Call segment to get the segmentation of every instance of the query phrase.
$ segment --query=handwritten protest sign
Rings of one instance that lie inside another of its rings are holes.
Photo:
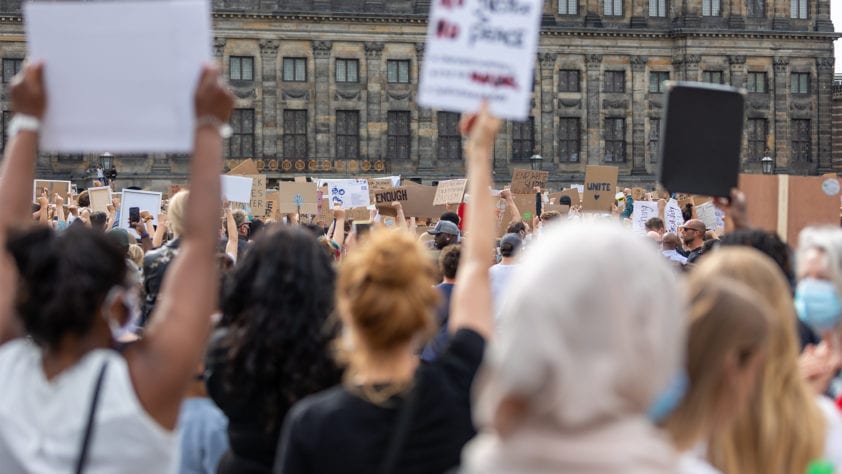
[[[328,180],[328,192],[332,205],[339,205],[344,209],[351,209],[355,208],[366,207],[371,204],[367,179],[341,179],[339,180]]]
[[[678,228],[684,224],[684,218],[680,207],[675,199],[670,199],[667,203],[664,212],[664,216],[665,228],[667,232],[678,233]]]
[[[521,169],[515,169],[513,172],[511,187],[511,192],[517,194],[526,194],[533,193],[535,187],[545,188],[548,182],[549,172],[545,171],[537,171]]]
[[[418,101],[420,105],[436,109],[460,112],[476,112],[483,99],[489,99],[492,114],[505,119],[526,120],[529,114],[539,27],[543,4],[543,0],[508,0],[504,2],[483,0],[434,0],[431,6],[424,61],[422,67]]]
[[[46,187],[48,194],[48,199],[52,202],[54,195],[57,194],[65,198],[70,193],[71,187],[71,181],[53,180],[46,180],[36,179],[33,183],[33,203],[37,203],[42,192]]]
[[[121,202],[120,219],[118,226],[125,229],[129,229],[129,222],[130,208],[137,207],[141,211],[148,211],[153,218],[153,224],[158,225],[157,216],[161,209],[162,193],[157,192],[123,189]]]
[[[647,201],[636,201],[634,204],[634,209],[632,215],[632,227],[635,233],[642,235],[646,234],[645,224],[649,219],[660,216],[657,202]]]
[[[435,205],[458,204],[462,203],[467,183],[467,179],[456,179],[439,182],[433,203]]]
[[[394,184],[391,178],[368,178],[367,180],[369,185],[370,201],[371,203],[375,203],[375,193],[389,189],[398,186]]]
[[[611,212],[614,198],[614,191],[616,187],[618,179],[618,168],[614,166],[602,166],[590,165],[586,167],[583,203],[583,208],[585,211],[606,212]]]
[[[278,213],[285,214],[300,212],[303,214],[315,215],[319,213],[318,208],[318,201],[317,190],[313,183],[285,182],[279,183],[279,196]]]
[[[398,213],[392,206],[392,202],[396,201],[401,203],[405,217],[430,218],[435,218],[446,212],[446,206],[434,206],[433,202],[437,188],[429,186],[416,185],[418,186],[406,186],[395,188],[391,188],[375,193],[375,203],[381,215],[388,216],[394,216]]]
[[[265,175],[246,176],[252,179],[253,183],[251,191],[250,206],[252,215],[258,217],[264,216],[266,211],[266,205],[265,196],[267,183],[267,179]]]
[[[185,0],[165,2],[27,2],[23,6],[30,59],[47,63],[49,72],[43,76],[50,103],[42,122],[40,137],[41,151],[77,153],[86,151],[137,152],[188,152],[193,149],[196,122],[193,95],[203,62],[212,62],[210,4],[207,0]],[[108,67],[91,67],[93,58]],[[127,78],[140,84],[144,87],[127,86]]]
[[[108,212],[108,207],[111,203],[112,198],[111,194],[112,190],[108,185],[103,187],[88,188],[88,190],[90,201],[90,208],[95,211]]]
[[[715,230],[717,227],[717,220],[715,208],[713,202],[709,201],[703,204],[695,206],[696,218],[703,222],[708,230]]]
[[[227,173],[229,175],[256,175],[260,173],[257,167],[256,163],[252,158],[244,160],[238,165]]]
[[[264,217],[270,219],[279,220],[279,215],[278,211],[280,199],[279,195],[279,191],[275,190],[265,191],[265,208]]]
[[[253,180],[250,177],[222,175],[221,177],[222,197],[230,202],[239,203],[250,203],[253,184]]]

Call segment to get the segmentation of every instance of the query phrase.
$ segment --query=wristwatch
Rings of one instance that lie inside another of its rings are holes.
[[[37,118],[32,116],[21,114],[15,114],[8,125],[7,130],[7,137],[10,138],[16,136],[19,131],[26,130],[36,132],[38,132],[42,122]]]
[[[229,139],[233,134],[233,128],[228,124],[211,115],[206,115],[201,117],[197,118],[196,125],[197,130],[204,127],[210,127],[216,129],[223,139]]]

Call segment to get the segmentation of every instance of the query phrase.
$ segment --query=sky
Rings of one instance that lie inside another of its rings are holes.
[[[838,32],[842,32],[842,0],[830,0],[831,6],[831,15],[835,30]],[[835,40],[835,71],[838,73],[842,73],[842,39]]]

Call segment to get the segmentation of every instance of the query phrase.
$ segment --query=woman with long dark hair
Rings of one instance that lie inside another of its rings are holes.
[[[330,317],[333,311],[335,274],[331,260],[311,233],[302,228],[282,227],[263,232],[240,262],[226,283],[222,304],[224,326],[213,338],[207,363],[209,393],[228,417],[230,449],[219,465],[219,473],[271,473],[281,427],[288,410],[299,399],[338,383],[341,375],[330,355],[330,344],[335,335]]]

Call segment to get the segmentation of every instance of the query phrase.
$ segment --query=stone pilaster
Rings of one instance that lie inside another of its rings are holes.
[[[586,8],[586,14],[584,20],[586,27],[602,27],[603,0],[585,0]]]
[[[632,106],[632,122],[631,126],[632,134],[632,174],[646,174],[646,136],[645,131],[646,107],[642,106]],[[648,60],[647,56],[632,56],[630,59],[632,74],[632,104],[646,104],[647,87],[646,68]]]
[[[770,86],[773,95],[775,147],[776,171],[781,172],[789,170],[793,171],[792,166],[790,143],[788,92],[789,88],[789,59],[785,57],[775,57],[773,61],[774,65],[774,76]]]
[[[601,92],[601,68],[602,56],[595,54],[585,55],[586,69],[587,134],[586,147],[587,159],[586,164],[597,165],[602,162],[601,149],[600,100]]]
[[[630,24],[631,28],[646,28],[648,25],[648,6],[649,1],[655,1],[653,0],[631,0],[631,19]]]
[[[790,29],[790,12],[791,0],[767,0],[767,10],[770,12],[773,19],[772,26],[773,30],[780,30],[784,31]]]
[[[735,87],[745,87],[746,83],[746,57],[742,55],[730,55],[728,57],[730,77],[730,84]]]
[[[259,45],[261,60],[260,78],[262,97],[262,106],[261,115],[262,119],[255,124],[256,130],[261,135],[256,135],[255,152],[261,157],[274,157],[279,155],[278,144],[278,122],[277,118],[278,104],[277,57],[280,44],[279,40],[260,40]],[[258,123],[263,125],[258,127]],[[262,146],[258,147],[259,142]]]
[[[320,163],[324,160],[330,160],[333,156],[331,149],[331,130],[334,119],[331,110],[332,97],[330,91],[332,80],[330,73],[330,61],[332,46],[332,41],[313,41],[314,72],[315,86],[315,140],[316,148],[315,157]]]
[[[746,25],[745,16],[746,15],[745,8],[745,0],[723,0],[729,2],[729,6],[728,27],[732,29],[744,29]]]
[[[821,57],[816,59],[818,106],[816,130],[818,137],[818,170],[821,172],[830,172],[833,168],[831,152],[832,128],[832,86],[834,70],[834,57]]]
[[[367,85],[367,97],[368,137],[367,144],[360,147],[368,152],[363,158],[376,159],[381,156],[385,156],[385,149],[383,145],[385,141],[386,129],[385,116],[381,109],[382,105],[383,83],[385,76],[383,71],[382,56],[384,46],[383,42],[366,42],[364,45],[366,57]]]
[[[674,55],[672,59],[673,73],[671,76],[674,80],[679,81],[685,80],[684,71],[684,56],[680,55]]]
[[[221,66],[224,55],[224,51],[226,43],[226,38],[220,37],[214,37],[214,56],[217,61]]]
[[[544,158],[544,163],[555,163],[557,159],[555,137],[555,96],[554,79],[556,72],[556,63],[557,53],[542,52],[538,54],[538,62],[540,66],[540,78],[539,82],[541,98],[540,99],[540,121],[535,125],[539,127],[540,133],[538,136],[540,151]]]
[[[428,171],[434,170],[434,163],[437,158],[437,122],[433,120],[433,111],[429,108],[421,106],[418,110],[418,144],[416,149],[418,150],[418,169]],[[415,46],[418,72],[419,82],[423,65],[425,47],[425,43],[416,43]]]
[[[816,13],[815,30],[822,32],[834,32],[834,26],[830,17],[830,4],[831,0],[816,0]],[[842,8],[838,3],[835,8]]]

